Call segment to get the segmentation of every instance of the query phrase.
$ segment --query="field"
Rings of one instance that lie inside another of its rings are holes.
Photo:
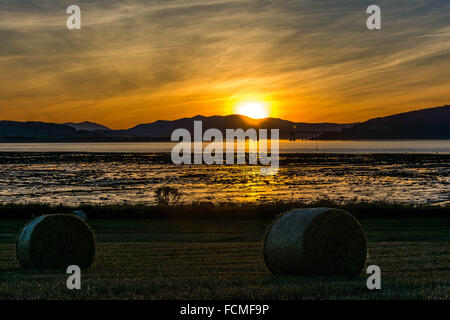
[[[166,219],[92,220],[88,221],[97,235],[98,249],[95,265],[82,273],[82,289],[71,291],[66,288],[66,270],[50,271],[26,271],[21,269],[15,257],[15,237],[26,220],[0,220],[0,299],[450,299],[450,219],[445,217],[384,218],[359,218],[368,236],[370,254],[369,263],[379,265],[382,273],[382,289],[370,291],[366,286],[366,273],[357,278],[344,278],[273,276],[265,268],[261,252],[261,240],[271,219]]]

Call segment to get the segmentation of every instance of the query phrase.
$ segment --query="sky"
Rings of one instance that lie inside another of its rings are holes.
[[[160,119],[169,120],[201,114],[206,116],[232,114],[242,102],[264,102],[271,116],[299,122],[334,122],[349,123],[411,110],[450,104],[450,0],[440,0],[338,1],[332,0],[113,0],[38,0],[0,0],[0,120],[63,122],[95,121],[116,129],[126,128]],[[367,7],[372,4],[381,6],[382,30],[367,30]],[[81,30],[68,30],[66,8],[73,3],[81,7]]]

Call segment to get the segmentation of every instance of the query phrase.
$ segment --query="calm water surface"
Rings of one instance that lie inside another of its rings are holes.
[[[288,140],[280,140],[280,153],[431,153],[450,154],[450,140],[369,140],[347,141],[305,141],[297,140],[295,143]],[[114,143],[106,142],[104,143],[0,143],[0,151],[33,152],[106,152],[133,152],[140,153],[163,152],[170,152],[177,142],[132,142]]]

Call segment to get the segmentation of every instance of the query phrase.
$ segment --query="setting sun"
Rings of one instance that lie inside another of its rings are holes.
[[[256,119],[258,119],[268,117],[268,112],[266,104],[262,102],[245,102],[238,104],[236,108],[236,113]]]

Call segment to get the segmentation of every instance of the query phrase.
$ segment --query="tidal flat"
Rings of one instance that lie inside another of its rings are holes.
[[[0,202],[24,204],[35,203],[78,206],[83,205],[155,205],[155,189],[162,186],[171,186],[178,189],[182,196],[181,201],[188,202],[208,201],[216,204],[227,203],[264,203],[276,201],[301,201],[306,203],[326,198],[336,202],[359,201],[381,201],[408,204],[447,204],[450,200],[450,155],[416,154],[280,154],[280,169],[276,175],[264,176],[260,174],[260,165],[172,165],[169,153],[111,153],[1,152],[0,157]]]

